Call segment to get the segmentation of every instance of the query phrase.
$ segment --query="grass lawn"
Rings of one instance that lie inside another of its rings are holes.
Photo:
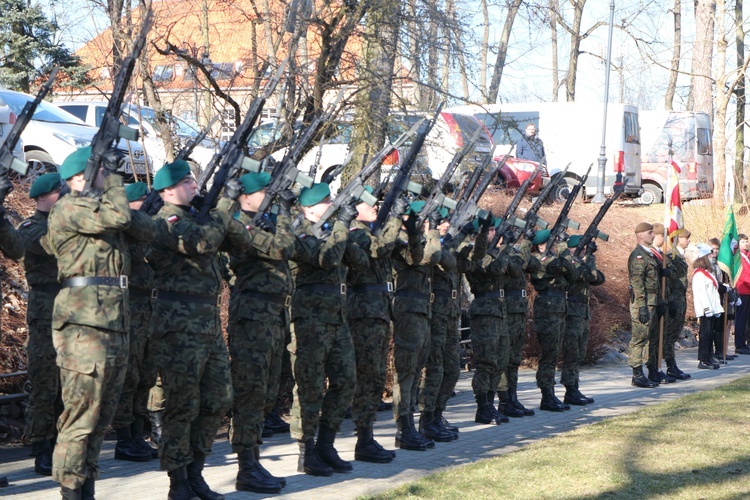
[[[527,498],[603,498],[726,499],[750,499],[750,377],[746,377],[714,390],[697,393],[647,408],[632,414],[613,418],[555,437],[536,442],[516,452],[439,472],[421,480],[370,498],[455,498],[460,499]]]

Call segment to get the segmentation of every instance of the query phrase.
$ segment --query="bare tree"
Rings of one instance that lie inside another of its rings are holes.
[[[552,69],[552,102],[558,102],[558,94],[560,86],[559,77],[558,52],[558,37],[556,17],[556,13],[559,12],[559,4],[558,0],[549,0],[549,13],[550,25],[551,47]]]
[[[736,110],[735,129],[736,133],[735,144],[734,185],[733,199],[745,201],[744,162],[745,140],[744,136],[746,96],[745,91],[745,82],[746,78],[743,74],[739,79],[735,92],[736,98]],[[743,9],[743,0],[735,0],[735,28],[736,62],[737,68],[743,67],[745,56],[745,37]]]
[[[487,95],[487,103],[493,103],[497,101],[498,93],[503,71],[505,65],[510,37],[512,27],[522,0],[511,0],[508,6],[500,41],[498,43],[497,55],[493,70],[490,86]]]
[[[673,50],[673,54],[669,77],[669,82],[665,94],[665,110],[673,110],[673,104],[679,72],[682,39],[681,34],[681,0],[674,0],[674,6],[672,10],[674,21]]]
[[[711,68],[714,37],[714,16],[717,5],[716,0],[695,0],[695,13],[696,33],[693,54],[693,66],[692,71],[693,87],[692,91],[693,97],[693,110],[700,111],[713,115],[713,104],[712,100],[713,84],[711,77]],[[716,122],[719,127],[724,124]],[[714,150],[718,152],[719,148]]]

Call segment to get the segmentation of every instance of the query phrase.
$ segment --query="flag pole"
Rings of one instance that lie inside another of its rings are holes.
[[[662,246],[662,270],[666,269],[667,261],[667,254],[666,249],[667,247],[668,229],[670,225],[669,214],[669,204],[667,196],[669,196],[669,200],[671,201],[672,186],[670,186],[671,177],[669,169],[672,168],[672,160],[673,152],[671,138],[668,143],[669,151],[669,162],[667,163],[666,188],[664,199],[665,210]],[[660,316],[659,335],[657,357],[657,372],[661,371],[663,358],[664,338],[664,333],[667,315],[665,310],[665,314]],[[662,271],[661,283],[661,304],[663,309],[667,309],[666,294],[666,279]]]

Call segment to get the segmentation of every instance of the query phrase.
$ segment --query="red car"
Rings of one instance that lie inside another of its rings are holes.
[[[539,164],[532,161],[510,157],[502,167],[501,167],[498,180],[505,187],[514,189],[519,187],[537,168]],[[532,194],[539,193],[549,177],[547,169],[543,165],[541,173],[534,180],[529,187],[527,193]],[[498,163],[502,161],[503,155],[495,151],[494,158]]]

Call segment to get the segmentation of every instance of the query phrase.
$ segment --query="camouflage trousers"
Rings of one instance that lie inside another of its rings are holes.
[[[586,353],[589,335],[589,319],[580,317],[567,316],[562,345],[562,363],[561,384],[566,387],[576,385],[579,381],[579,368],[585,357]]]
[[[53,341],[58,355],[57,363],[60,368],[60,379],[64,409],[58,421],[58,436],[53,456],[53,479],[65,487],[72,489],[79,488],[88,477],[97,478],[99,474],[98,460],[104,435],[113,418],[125,374],[128,354],[128,333],[110,331],[92,327],[68,324],[61,330],[53,330]]]
[[[51,322],[47,321],[33,320],[29,325],[29,335],[26,348],[28,377],[31,384],[31,392],[29,396],[29,403],[26,410],[26,420],[24,434],[31,443],[49,441],[56,436],[56,421],[63,409],[60,397],[60,373],[56,361],[56,353],[52,339],[52,329]]]
[[[508,313],[506,319],[506,323],[509,334],[509,357],[507,369],[505,373],[501,373],[500,380],[496,386],[498,392],[504,392],[510,389],[517,389],[518,383],[518,373],[520,365],[523,359],[523,348],[526,338],[526,315],[517,313]],[[495,386],[493,381],[493,387]]]
[[[112,424],[113,429],[117,429],[129,426],[134,420],[135,415],[148,419],[146,408],[150,388],[155,384],[154,372],[145,365],[148,360],[147,353],[152,308],[150,298],[131,298],[129,305],[131,314],[129,337],[130,346],[126,376]]]
[[[393,409],[394,419],[412,414],[417,401],[417,393],[419,386],[421,371],[426,363],[430,336],[429,327],[429,320],[427,314],[405,312],[396,316],[394,323],[394,366],[395,370],[393,392]]]
[[[678,340],[685,323],[685,318],[687,307],[686,301],[682,300],[676,301],[676,307],[677,311],[675,316],[668,314],[665,319],[665,334],[663,350],[663,355],[665,360],[671,360],[675,359],[675,344]]]
[[[352,337],[356,361],[356,385],[352,405],[352,414],[356,427],[371,427],[376,419],[377,410],[382,398],[386,380],[387,361],[391,337],[391,326],[389,322],[379,318],[359,318],[349,320],[349,328],[352,333]]]
[[[238,453],[255,447],[262,442],[261,436],[265,415],[274,407],[278,390],[285,336],[287,330],[286,326],[245,319],[230,322],[228,329],[229,350],[231,358],[231,370],[233,394],[232,405],[232,422],[229,436],[233,451]]]
[[[458,330],[458,318],[434,312],[430,320],[430,340],[428,356],[420,386],[419,395],[419,407],[421,411],[433,411],[437,409],[445,409],[445,405],[453,390],[460,374],[460,356],[458,350],[459,335]],[[442,400],[442,407],[437,404]]]
[[[495,390],[499,382],[500,376],[507,369],[510,352],[510,340],[508,330],[505,323],[505,318],[487,315],[474,315],[471,319],[471,341],[475,370],[472,382],[472,387],[475,395],[486,395],[487,392]]]
[[[649,344],[654,331],[658,342],[659,322],[657,316],[655,306],[649,306],[648,308],[651,321],[645,325],[641,324],[638,318],[638,308],[632,307],[630,308],[632,336],[629,344],[628,359],[629,365],[633,368],[637,368],[648,362],[650,349]]]
[[[566,314],[563,312],[560,313],[544,311],[543,308],[534,306],[534,328],[541,350],[536,376],[537,385],[540,389],[553,388],[555,384],[555,376],[556,366],[561,347],[561,343],[565,333]]]
[[[322,323],[314,318],[298,318],[293,322],[292,339],[289,348],[295,381],[293,406],[291,413],[291,435],[300,442],[315,437],[319,425],[338,431],[347,409],[352,400],[356,384],[356,373],[354,347],[347,325],[334,325]],[[326,378],[329,382],[326,391]]]
[[[153,335],[151,340],[161,377],[165,398],[162,437],[159,444],[159,452],[162,470],[173,471],[194,461],[193,450],[209,455],[215,437],[223,419],[231,405],[231,381],[227,349],[221,333],[203,334],[170,331]]]
[[[285,401],[291,402],[293,399],[293,393],[294,379],[292,370],[290,353],[288,347],[291,342],[291,333],[289,328],[287,328],[285,334],[283,345],[281,363],[281,367],[278,388],[276,398],[276,407],[280,408]]]

